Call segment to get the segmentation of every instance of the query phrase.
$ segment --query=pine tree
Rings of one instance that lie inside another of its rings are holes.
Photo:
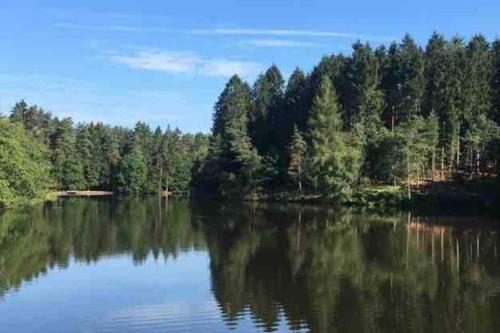
[[[134,149],[128,154],[126,154],[119,164],[117,174],[117,189],[119,193],[134,195],[144,194],[147,189],[147,166],[142,153],[138,150]]]
[[[302,184],[306,158],[305,155],[307,149],[307,145],[296,125],[294,128],[289,147],[289,161],[288,174],[292,182],[297,183],[299,191],[302,192]]]
[[[132,144],[140,153],[143,159],[146,166],[147,173],[146,182],[146,187],[148,192],[153,192],[157,191],[158,187],[157,179],[154,174],[153,157],[155,155],[154,151],[153,142],[153,134],[148,124],[141,122],[137,122],[134,128],[132,139]]]
[[[342,122],[340,114],[335,91],[329,78],[325,76],[322,80],[319,90],[313,101],[309,123],[309,139],[311,143],[311,155],[309,168],[308,172],[313,186],[327,192],[335,192],[347,190],[357,178],[357,173],[359,165],[359,154],[353,145],[351,153],[347,150],[346,139],[342,132]],[[348,138],[354,141],[354,138]]]
[[[436,171],[437,156],[437,152],[439,141],[439,120],[436,112],[432,111],[429,115],[426,120],[426,137],[428,149],[428,153],[431,157],[430,167],[431,173],[431,178],[434,182]]]
[[[492,61],[489,44],[484,37],[476,34],[468,44],[466,48],[466,68],[465,93],[466,98],[465,103],[464,117],[466,122],[470,122],[477,117],[481,115],[489,116],[491,109],[491,85]]]
[[[449,44],[448,49],[448,54],[449,58],[447,68],[446,80],[447,80],[444,114],[440,118],[442,122],[442,129],[441,129],[443,145],[447,151],[448,159],[448,168],[450,173],[457,169],[460,165],[460,139],[462,132],[463,124],[465,116],[466,86],[467,75],[466,72],[467,66],[465,48],[462,38],[454,37]]]
[[[319,63],[313,70],[308,78],[308,82],[309,86],[305,94],[307,113],[312,105],[312,100],[320,87],[323,76],[327,76],[331,81],[337,94],[337,99],[342,111],[349,111],[350,94],[349,69],[350,58],[346,57],[341,54],[336,55],[324,56]],[[345,125],[349,123],[348,113],[343,113],[342,118]]]
[[[78,154],[78,158],[79,162],[83,169],[84,179],[85,179],[83,187],[89,189],[95,189],[99,187],[99,178],[98,171],[95,166],[93,156],[95,152],[94,146],[91,140],[90,134],[88,126],[82,125],[77,126],[76,143],[76,149]]]
[[[274,64],[263,74],[256,80],[252,93],[252,107],[249,113],[249,128],[252,141],[260,154],[264,154],[276,149],[276,142],[280,139],[278,135],[281,120],[283,116],[283,91],[284,81],[278,68]]]
[[[444,169],[446,156],[451,156],[445,152],[451,145],[453,136],[452,135],[453,131],[446,131],[446,129],[451,129],[456,128],[455,118],[449,118],[449,114],[454,104],[450,92],[451,82],[449,74],[451,64],[453,64],[452,59],[452,55],[449,48],[449,44],[442,35],[434,32],[427,44],[425,52],[425,79],[426,83],[423,107],[424,114],[432,114],[437,117],[438,127],[438,145],[440,146],[439,153],[440,177],[444,179],[445,173]],[[434,163],[433,168],[435,170],[436,164]],[[434,158],[434,162],[436,157],[436,152]],[[435,176],[433,172],[432,176]]]
[[[396,111],[397,111],[401,93],[400,92],[401,87],[399,77],[399,69],[400,65],[399,60],[399,48],[396,42],[393,42],[385,54],[381,54],[379,53],[378,60],[381,67],[381,89],[383,90],[385,98],[385,106],[383,114],[383,119],[386,125],[393,131],[396,124]]]
[[[296,68],[290,77],[287,84],[284,100],[284,105],[285,112],[283,122],[281,125],[285,134],[284,136],[289,139],[293,132],[294,126],[297,126],[300,131],[305,131],[307,126],[308,112],[307,97],[308,81],[303,71],[298,68]]]
[[[500,125],[500,39],[497,39],[492,45],[491,51],[492,53],[492,69],[491,86],[490,90],[492,98],[492,118]]]
[[[56,129],[51,139],[52,161],[54,168],[54,174],[59,186],[63,189],[75,189],[74,186],[81,187],[80,173],[75,179],[71,173],[71,172],[75,171],[79,172],[81,165],[77,166],[76,151],[76,140],[75,133],[71,119],[66,118],[59,121],[56,118]]]
[[[23,100],[19,101],[21,102],[16,103],[11,112],[10,119],[13,121],[22,123],[24,127],[24,124],[28,107],[27,103]]]
[[[152,146],[153,146],[152,159],[151,161],[152,165],[152,172],[153,176],[157,183],[157,189],[158,193],[163,192],[163,181],[165,150],[165,143],[163,137],[162,129],[158,126],[155,130],[152,140],[153,141]]]
[[[401,120],[412,118],[415,115],[420,115],[425,88],[424,67],[424,59],[422,50],[416,45],[414,40],[407,34],[403,39],[399,49],[399,64],[398,83],[400,87],[400,91],[399,102],[397,106],[396,117]]]
[[[14,106],[11,112],[10,119],[15,122],[19,122],[23,124],[24,128],[40,142],[47,146],[50,144],[50,138],[54,130],[54,122],[51,114],[47,112],[35,105],[30,107],[23,99]]]
[[[244,191],[251,190],[256,186],[257,174],[260,164],[260,158],[256,150],[253,146],[248,133],[248,116],[251,105],[251,92],[248,85],[235,75],[230,79],[215,106],[214,121],[212,132],[213,136],[210,145],[211,147],[208,158],[212,160],[212,165],[208,165],[207,170],[215,170],[219,173],[218,190],[220,194],[226,195],[240,188]],[[210,154],[216,154],[216,156],[210,156]]]
[[[427,44],[425,52],[426,65],[425,68],[425,79],[426,83],[424,109],[426,114],[430,114],[433,110],[439,116],[445,114],[447,95],[447,75],[448,67],[450,64],[450,56],[448,50],[448,43],[444,37],[438,33],[434,32]]]
[[[347,127],[351,129],[359,123],[378,121],[381,113],[384,108],[384,104],[383,93],[380,88],[380,75],[378,60],[372,51],[371,47],[367,44],[364,45],[358,42],[353,45],[353,54],[348,65],[347,74],[347,79],[349,82],[346,110]]]
[[[84,168],[81,162],[76,155],[72,155],[65,159],[60,172],[62,189],[73,190],[82,190],[86,188],[85,177],[84,172]]]

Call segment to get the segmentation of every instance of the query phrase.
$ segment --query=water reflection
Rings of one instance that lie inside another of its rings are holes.
[[[19,288],[23,282],[42,277],[50,267],[67,267],[72,258],[85,263],[92,263],[105,257],[128,253],[139,266],[148,256],[172,261],[181,253],[195,250],[208,252],[212,292],[227,328],[238,328],[243,318],[251,318],[254,326],[266,331],[275,331],[284,319],[289,330],[322,332],[405,331],[494,331],[500,323],[497,313],[500,306],[500,261],[496,250],[500,241],[495,224],[477,220],[425,219],[404,214],[384,217],[299,206],[194,204],[183,201],[161,201],[152,198],[144,200],[69,200],[48,205],[35,211],[9,212],[0,217],[0,293]]]

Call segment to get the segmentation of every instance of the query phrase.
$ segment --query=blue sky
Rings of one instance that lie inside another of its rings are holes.
[[[0,8],[0,112],[7,113],[15,102],[23,98],[29,103],[38,104],[60,117],[70,116],[76,121],[102,121],[106,123],[132,126],[137,120],[144,120],[153,126],[170,124],[186,131],[208,131],[211,125],[212,107],[229,76],[235,72],[250,80],[273,63],[277,64],[286,77],[297,65],[307,71],[326,54],[337,52],[349,53],[351,44],[358,39],[377,45],[399,39],[408,31],[419,43],[425,43],[433,30],[449,36],[458,34],[466,38],[480,31],[491,40],[497,37],[500,27],[500,0],[426,0],[414,1],[388,0],[371,1],[283,0],[221,1],[113,0],[2,0]]]

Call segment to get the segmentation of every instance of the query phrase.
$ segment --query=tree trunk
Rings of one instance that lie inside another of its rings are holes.
[[[169,176],[167,172],[165,183],[165,192],[167,199],[169,196]]]
[[[420,169],[421,168],[417,167],[417,190],[419,193],[420,189]]]
[[[453,170],[455,162],[455,144],[454,140],[452,140],[449,155],[448,172],[448,176],[450,176],[453,172]]]
[[[479,149],[477,149],[476,154],[476,174],[479,175],[480,175],[480,153]]]
[[[432,182],[434,182],[435,166],[435,148],[434,146],[432,153],[432,173],[431,178]]]
[[[443,145],[441,153],[441,180],[444,180],[445,176],[444,178],[444,158],[445,150]]]
[[[299,192],[302,193],[302,189],[301,174],[301,164],[299,160],[298,171],[298,178]]]
[[[411,199],[411,194],[410,177],[410,164],[409,149],[408,147],[407,158],[407,183],[408,199]]]
[[[159,166],[159,175],[158,188],[158,192],[161,196],[162,188],[162,184],[163,168],[163,163],[162,158],[160,153],[160,156],[158,160]]]

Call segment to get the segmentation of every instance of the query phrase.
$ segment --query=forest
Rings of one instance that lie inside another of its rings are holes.
[[[139,121],[133,129],[107,126],[101,123],[76,124],[69,118],[59,119],[37,106],[29,106],[22,100],[14,106],[9,117],[0,118],[0,204],[7,208],[37,198],[42,199],[49,191],[62,190],[107,190],[126,195],[139,195],[158,192],[167,189],[171,192],[179,194],[189,193],[192,171],[200,167],[207,150],[208,136],[204,134],[186,134],[177,129],[168,128],[164,131],[157,127],[154,131],[146,124]]]
[[[492,177],[497,174],[499,150],[500,92],[500,39],[490,44],[482,35],[476,35],[467,42],[457,37],[448,40],[434,32],[423,50],[408,34],[400,42],[372,49],[369,44],[355,43],[349,56],[339,54],[324,57],[309,75],[298,68],[292,73],[286,85],[278,68],[274,65],[256,79],[253,87],[236,76],[230,79],[216,104],[207,158],[196,183],[205,192],[213,190],[224,196],[242,195],[252,197],[274,192],[303,193],[340,199],[349,198],[359,188],[380,184],[392,184],[400,187],[410,197],[415,188],[438,181]]]
[[[360,189],[380,185],[392,185],[407,196],[429,184],[474,179],[494,179],[498,173],[500,148],[500,40],[490,42],[480,34],[466,41],[458,36],[448,39],[435,32],[423,48],[407,35],[399,42],[373,48],[367,43],[355,42],[349,55],[337,54],[325,56],[309,74],[298,68],[286,80],[275,64],[257,78],[252,85],[235,75],[227,83],[214,107],[211,134],[187,134],[171,128],[151,130],[147,124],[140,122],[132,129],[108,126],[100,123],[74,124],[71,119],[58,119],[37,106],[29,106],[23,101],[16,104],[9,115],[0,119],[0,204],[7,207],[24,200],[34,198],[48,190],[77,189],[111,190],[116,193],[135,195],[164,191],[230,198],[266,199],[274,195],[347,200]]]

